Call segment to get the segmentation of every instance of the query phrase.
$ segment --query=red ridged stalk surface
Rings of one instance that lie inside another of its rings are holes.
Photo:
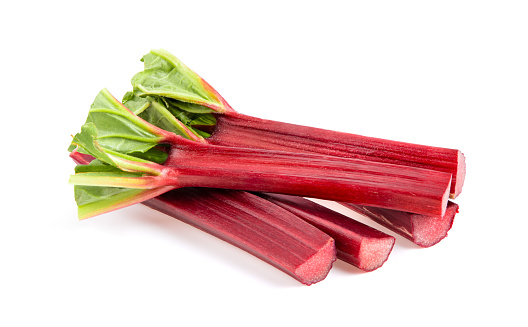
[[[346,203],[341,203],[346,207],[369,218],[408,239],[414,243],[422,247],[429,247],[436,244],[446,237],[448,232],[452,226],[454,218],[458,211],[459,205],[449,201],[446,212],[442,217],[434,217],[380,208],[370,207]]]
[[[309,285],[320,281],[326,277],[336,257],[336,250],[334,240],[328,235],[304,221],[292,213],[257,196],[246,192],[226,190],[210,189],[187,188],[172,191],[146,201],[143,204],[202,230],[240,248],[274,266],[288,274],[304,284]]]
[[[315,128],[261,119],[233,112],[217,116],[217,125],[211,137],[206,140],[212,144],[299,152],[316,153],[341,157],[354,158],[413,167],[417,167],[450,173],[452,177],[452,183],[450,191],[451,198],[455,198],[461,191],[465,176],[465,160],[463,154],[458,150],[406,143]]]
[[[372,271],[382,266],[385,261],[387,260],[395,242],[395,238],[375,229],[336,212],[307,199],[299,197],[285,195],[257,193],[261,197],[291,212],[334,238],[336,243],[338,258],[355,266],[364,271]]]
[[[299,153],[210,145],[181,139],[178,144],[173,144],[169,157],[164,165],[173,172],[175,182],[171,184],[180,187],[207,187],[287,194],[360,204],[437,216],[443,215],[446,207],[451,179],[451,175],[447,173],[407,166],[402,166],[356,159],[305,153]]]

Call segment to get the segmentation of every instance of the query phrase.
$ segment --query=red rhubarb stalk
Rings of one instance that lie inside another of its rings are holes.
[[[131,82],[135,91],[127,93],[123,101],[133,111],[137,113],[152,111],[153,104],[163,103],[171,113],[176,113],[193,131],[193,126],[202,128],[204,120],[210,122],[209,130],[216,124],[211,137],[205,140],[212,144],[294,152],[304,152],[367,160],[371,162],[380,162],[427,169],[449,173],[452,177],[450,195],[453,199],[461,192],[465,175],[465,160],[463,154],[457,150],[394,141],[326,130],[256,118],[240,114],[231,108],[219,93],[197,74],[168,52],[163,50],[153,50],[143,57],[145,70],[135,75]],[[196,119],[196,115],[207,115],[208,119]],[[211,113],[215,113],[216,121],[211,117]],[[157,115],[153,122],[159,122]]]
[[[174,184],[180,187],[196,186],[280,193],[364,204],[431,215],[442,215],[446,206],[450,180],[450,174],[427,170],[373,162],[367,162],[360,160],[317,155],[232,147],[216,146],[180,139],[178,144],[172,144],[172,150],[165,165],[178,172],[178,177]]]
[[[185,188],[168,192],[157,197],[147,200],[143,204],[202,230],[244,250],[281,270],[304,284],[309,285],[322,280],[326,277],[336,258],[335,242],[331,237],[289,212],[255,195],[246,192],[226,190]]]
[[[300,197],[276,194],[262,193],[256,193],[261,197],[291,212],[329,235],[335,240],[337,249],[337,257],[340,259],[353,265],[364,271],[372,271],[382,266],[387,259],[392,249],[395,242],[395,238],[375,229],[336,212],[307,199]]]
[[[320,129],[267,120],[242,115],[233,110],[221,96],[197,74],[188,68],[179,73],[179,67],[183,65],[178,59],[162,50],[153,50],[143,58],[145,65],[145,71],[139,73],[131,80],[136,92],[130,92],[125,99],[126,103],[138,111],[144,111],[152,103],[157,103],[152,98],[148,99],[144,96],[157,96],[157,101],[163,100],[172,112],[179,112],[180,116],[190,109],[178,102],[174,103],[169,100],[187,101],[175,92],[169,93],[163,90],[177,88],[181,79],[189,79],[203,84],[204,91],[213,90],[215,106],[205,105],[205,110],[215,113],[216,121],[209,120],[210,126],[204,125],[198,120],[189,120],[189,128],[198,127],[213,134],[205,140],[210,144],[307,153],[313,153],[374,161],[447,172],[452,174],[450,197],[454,198],[461,192],[465,174],[465,160],[463,154],[457,150],[406,143]],[[420,221],[437,221],[441,216],[432,215]],[[395,217],[393,229],[399,230],[401,223]],[[176,74],[180,78],[174,79],[156,77]],[[390,226],[393,215],[386,215],[385,223]],[[436,229],[440,239],[444,234],[440,229]],[[402,210],[401,215],[413,215]],[[449,220],[450,215],[444,216],[444,220]],[[139,87],[144,91],[136,91]],[[165,62],[162,67],[159,62]]]
[[[354,211],[369,218],[374,221],[406,238],[416,244],[422,247],[429,247],[436,244],[446,237],[448,232],[452,226],[455,215],[458,213],[458,205],[449,201],[447,207],[445,214],[440,217],[422,215],[406,212],[358,205],[347,203],[341,203],[341,204]],[[334,233],[332,229],[322,229],[327,233],[336,239],[337,246],[341,251],[338,253],[343,260],[356,265],[359,269],[368,270],[364,267],[375,267],[375,264],[368,265],[361,262],[358,254],[350,260],[346,260],[341,244],[353,243],[353,241],[345,241],[341,242],[338,235],[345,235],[349,233],[353,235],[358,228],[356,224],[361,224],[347,217],[344,221],[350,224],[349,228],[350,232],[336,232]],[[76,151],[72,151],[70,156],[77,164],[84,165],[88,164],[93,160],[93,156],[82,154]],[[320,218],[313,218],[310,214],[306,214],[306,217],[300,217],[306,220],[311,219],[314,226]],[[318,217],[338,215],[335,219],[339,219],[339,213],[332,212],[330,213],[323,213]],[[286,197],[275,194],[275,201],[280,201],[281,197]],[[305,211],[315,212],[319,209],[314,209]],[[366,236],[367,231],[362,230],[362,234]],[[287,205],[287,201],[283,201],[283,207]],[[385,260],[380,259],[376,262],[382,262]],[[325,227],[320,223],[319,228]],[[340,227],[335,224],[335,228]],[[303,202],[308,200],[301,199]],[[326,220],[331,221],[332,218]],[[354,250],[348,252],[353,253]],[[298,214],[300,216],[304,214]]]
[[[445,172],[452,174],[452,182],[449,197],[454,198],[460,194],[465,176],[465,160],[463,154],[458,150],[407,143],[309,127],[251,117],[231,111],[221,115],[217,115],[217,124],[211,136],[206,140],[211,144],[296,152],[315,153],[334,156],[359,159],[428,169]]]
[[[288,194],[361,204],[428,215],[444,215],[452,176],[447,173],[413,167],[306,153],[300,153],[220,146],[193,141],[150,124],[131,112],[114,98],[104,89],[94,101],[87,122],[74,138],[73,144],[102,162],[78,168],[75,175],[69,179],[72,184],[80,186],[118,187],[132,189],[153,189],[163,187],[208,187]],[[148,152],[161,144],[168,144],[171,148],[167,161],[161,164],[132,156],[138,152]]]
[[[465,174],[465,161],[462,153],[456,150],[412,144],[306,127],[251,117],[234,112],[230,112],[223,115],[218,115],[216,127],[207,141],[212,144],[309,153],[316,153],[335,156],[362,159],[423,168],[440,171],[451,172],[453,176],[450,193],[450,197],[455,198],[461,191]],[[446,237],[459,206],[450,202],[444,215],[423,215],[388,209],[379,209],[353,204],[343,204],[407,238],[422,247],[428,247],[436,244]]]
[[[329,209],[309,200],[300,197],[267,193],[256,193],[256,195],[270,202],[271,208],[277,205],[294,214],[316,228],[326,233],[335,240],[338,258],[355,266],[364,271],[372,271],[382,266],[388,258],[395,241],[394,237],[388,235],[375,229]],[[155,209],[155,203],[163,203],[166,209],[162,211],[178,219],[180,210],[186,210],[187,205],[181,198],[173,202],[169,196],[161,196],[143,203]],[[94,158],[88,155],[84,155],[74,150],[70,153],[70,157],[78,164],[83,165],[89,164]],[[236,202],[244,191],[226,191],[221,196],[232,196]],[[199,191],[204,189],[193,189],[192,194],[195,195],[192,200],[196,202],[201,202]],[[169,192],[176,194],[185,194],[189,188]],[[211,192],[222,193],[221,189],[212,189],[215,191],[204,191],[204,196],[208,196]],[[178,207],[178,212],[173,212],[170,208],[171,206]],[[234,230],[234,234],[240,231]],[[191,200],[189,196],[184,197]]]
[[[330,236],[286,210],[252,194],[242,191],[202,188],[185,188],[177,190],[173,190],[142,202],[146,206],[175,218],[221,239],[257,257],[288,274],[302,283],[308,285],[321,281],[326,277],[336,258],[336,248],[334,239]],[[70,153],[70,157],[79,165],[86,165],[93,161],[93,156],[82,154],[74,150]]]
[[[393,210],[380,208],[363,206],[349,203],[341,203],[346,207],[358,213],[367,217],[406,238],[416,244],[422,247],[429,247],[436,244],[446,237],[449,230],[451,229],[455,215],[458,211],[459,206],[449,200],[445,215],[438,217],[428,216]]]

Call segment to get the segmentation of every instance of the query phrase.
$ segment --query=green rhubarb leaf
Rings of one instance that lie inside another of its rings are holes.
[[[204,139],[209,137],[212,135],[208,133],[197,129],[194,129],[194,131],[203,138],[204,138]]]
[[[150,106],[150,101],[146,98],[137,96],[137,92],[128,91],[123,98],[122,102],[128,109],[134,113],[134,114],[139,115],[144,111]]]
[[[81,128],[81,132],[75,135],[72,143],[80,151],[96,158],[92,164],[77,168],[75,175],[70,177],[70,183],[75,185],[136,188],[154,188],[159,186],[159,179],[154,178],[162,174],[164,167],[157,163],[166,161],[167,156],[165,152],[155,148],[168,134],[164,131],[148,123],[128,110],[104,89],[99,93],[90,109],[87,121]]]
[[[135,113],[150,123],[156,126],[191,139],[197,138],[198,142],[211,135],[200,130],[198,126],[216,126],[216,120],[211,113],[232,110],[216,91],[191,70],[171,54],[163,50],[153,50],[142,58],[146,70],[135,75],[132,80],[134,92],[127,92],[122,102]],[[194,99],[188,95],[193,94],[202,100]],[[216,103],[206,103],[211,100]]]
[[[215,115],[207,114],[203,114],[205,115],[200,115],[196,117],[196,118],[189,122],[190,125],[211,126],[215,126],[217,122],[215,117],[213,116]]]
[[[82,152],[90,155],[109,165],[119,168],[121,171],[144,172],[159,176],[160,172],[156,168],[155,163],[141,158],[111,150],[100,145],[98,141],[98,130],[93,122],[89,122],[82,126],[81,132],[75,135],[72,144],[78,147]]]
[[[73,139],[72,145],[70,145],[71,153],[73,147],[77,148],[86,154],[89,154],[105,163],[112,165],[116,165],[112,159],[97,142],[97,129],[94,123],[87,123],[81,127],[81,133],[76,134]]]
[[[177,58],[165,50],[153,50],[143,57],[144,66],[144,70],[133,77],[132,82],[133,87],[140,97],[151,96],[167,97],[190,105],[182,105],[182,110],[192,112],[208,112],[203,107],[220,113],[232,110],[219,94],[210,86],[197,74],[185,65]]]
[[[130,155],[139,159],[141,159],[159,164],[163,164],[167,159],[168,155],[167,151],[164,151],[155,147],[157,148],[152,148],[145,152],[134,152],[130,153]],[[160,145],[159,147],[161,148],[164,146]]]
[[[203,137],[201,137],[197,131],[188,124],[191,119],[187,117],[188,114],[180,109],[170,105],[163,97],[153,97],[155,96],[141,97],[137,94],[141,93],[137,91],[131,92],[127,92],[123,99],[123,104],[127,106],[130,110],[149,123],[162,129],[192,140],[203,142]]]
[[[122,171],[118,168],[108,164],[98,159],[93,159],[89,164],[85,165],[77,165],[75,168],[75,173],[97,172],[118,172]]]
[[[75,186],[74,189],[75,196],[75,200],[78,206],[82,206],[103,200],[113,196],[117,194],[125,192],[132,189],[121,188],[115,187],[108,187],[86,186]],[[137,189],[133,191],[137,193]]]
[[[97,142],[103,148],[126,154],[134,152],[145,152],[161,142],[163,139],[163,134],[152,126],[131,112],[118,101],[106,90],[102,90],[97,96],[89,111],[88,117],[86,123],[92,123],[96,126],[97,134]]]
[[[79,219],[84,219],[109,212],[148,200],[173,189],[169,187],[163,187],[152,189],[136,189],[112,187],[82,186],[75,186],[75,199],[78,206],[78,215]]]
[[[170,105],[175,107],[183,111],[190,113],[195,113],[202,114],[214,112],[214,110],[204,106],[192,103],[188,103],[168,98],[164,98],[166,102]]]
[[[141,113],[140,116],[147,121],[152,124],[165,130],[170,131],[181,136],[187,137],[191,131],[190,132],[186,125],[167,109],[164,103],[161,103],[152,99],[150,103],[150,107],[146,110]]]
[[[98,95],[90,108],[87,120],[81,129],[81,132],[75,135],[69,150],[76,148],[80,152],[92,155],[107,164],[112,165],[126,171],[138,171],[152,173],[150,165],[166,160],[166,154],[154,148],[173,134],[159,128],[151,124],[134,114],[113,97],[107,90],[102,90]]]
[[[78,206],[78,215],[79,219],[84,219],[115,210],[137,203],[147,200],[168,191],[174,187],[162,187],[142,189],[138,187],[139,183],[145,182],[144,174],[135,172],[126,172],[105,163],[95,158],[89,165],[78,165],[75,169],[76,174],[70,178],[70,182],[76,179],[88,179],[87,185],[75,185],[74,189],[75,195],[75,200]],[[104,186],[109,179],[120,180],[117,184],[125,187],[115,187],[116,183],[114,181],[112,186]]]
[[[160,177],[165,169],[160,163],[166,160],[167,154],[158,148],[160,144],[174,135],[147,122],[133,113],[118,101],[106,90],[102,90],[96,98],[90,109],[86,123],[81,127],[81,132],[75,135],[69,150],[77,149],[96,158],[88,165],[80,165],[76,167],[75,175],[70,176],[70,184],[75,185],[75,197],[78,204],[79,215],[81,219],[117,209],[146,200],[174,188],[165,186],[164,179]],[[143,111],[152,105],[148,104]]]

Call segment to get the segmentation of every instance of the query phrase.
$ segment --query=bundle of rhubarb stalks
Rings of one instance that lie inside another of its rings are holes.
[[[96,97],[90,108],[86,122],[75,136],[69,149],[71,158],[78,164],[69,182],[74,185],[79,218],[84,219],[139,203],[201,229],[250,253],[283,271],[304,284],[310,285],[325,278],[337,257],[365,271],[372,271],[382,266],[393,248],[395,238],[309,200],[304,197],[337,201],[356,212],[367,217],[422,247],[432,246],[444,238],[451,227],[459,206],[448,199],[460,195],[465,175],[465,157],[457,150],[392,141],[255,118],[238,113],[204,80],[167,51],[153,50],[142,58],[144,70],[132,77],[132,91],[125,94],[121,103],[104,88]]]

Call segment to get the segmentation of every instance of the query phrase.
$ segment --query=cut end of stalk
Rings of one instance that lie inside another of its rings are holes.
[[[465,158],[464,154],[460,151],[458,151],[457,165],[457,169],[456,176],[454,176],[454,180],[453,182],[454,184],[451,190],[450,198],[453,199],[455,198],[461,193],[465,178],[466,172],[466,167]]]
[[[453,202],[449,202],[445,214],[441,217],[435,217],[419,215],[413,215],[412,220],[414,243],[422,247],[429,247],[435,245],[447,236],[449,230],[451,229],[456,213],[458,213],[459,206]]]
[[[265,193],[267,194],[259,193],[259,196],[288,210],[299,217],[327,234],[335,240],[336,244],[338,258],[359,268],[365,271],[371,271],[380,267],[387,260],[395,242],[395,238],[382,232],[309,200],[304,198],[293,196]]]
[[[347,203],[341,203],[345,206],[358,213],[367,217],[404,237],[416,244],[422,247],[429,247],[436,244],[446,237],[448,232],[452,226],[454,218],[458,210],[459,206],[452,202],[448,202],[445,212],[442,216],[435,216],[423,215],[400,211],[358,205]]]
[[[367,272],[373,271],[381,267],[387,260],[392,250],[395,243],[395,237],[387,237],[385,238],[366,238],[362,240],[359,253],[359,259],[360,265],[357,267],[360,269]]]
[[[308,260],[297,268],[294,273],[297,279],[302,283],[306,285],[310,285],[318,282],[326,278],[336,258],[335,240],[331,239],[323,247]]]

